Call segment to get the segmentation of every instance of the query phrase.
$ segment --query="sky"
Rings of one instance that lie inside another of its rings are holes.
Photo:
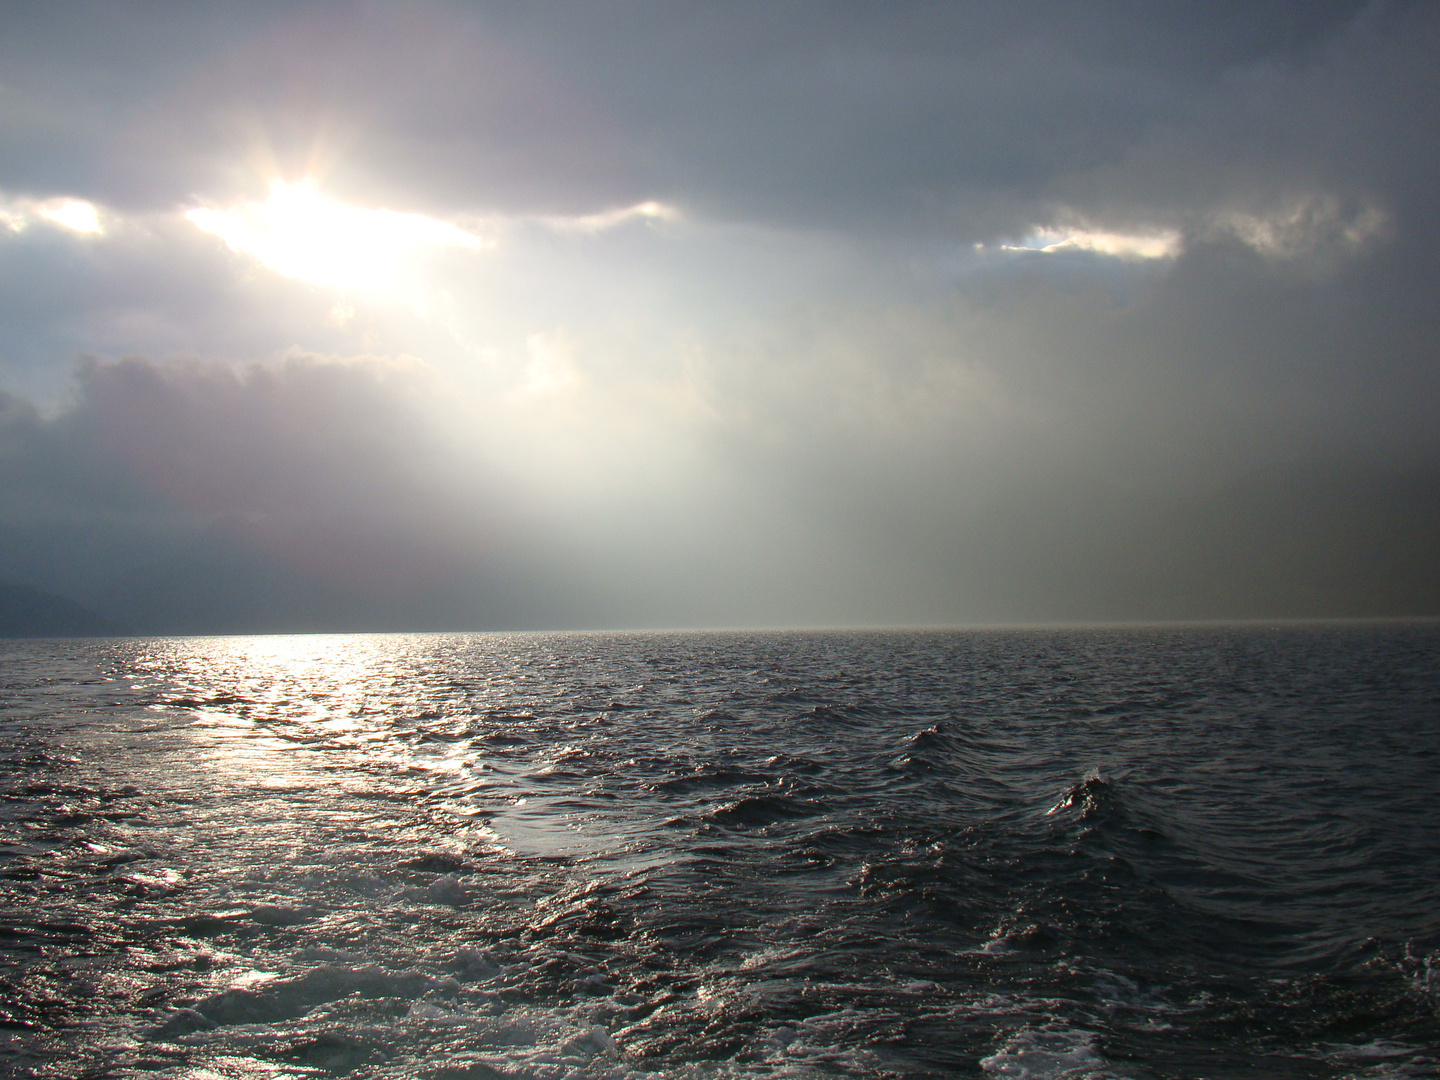
[[[10,3],[0,44],[0,578],[61,593],[150,632],[925,625],[1440,614],[1440,7],[1424,2],[896,3]]]

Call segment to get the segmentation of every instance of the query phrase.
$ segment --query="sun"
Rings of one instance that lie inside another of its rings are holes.
[[[231,250],[253,258],[282,276],[318,285],[371,294],[388,294],[407,289],[425,257],[443,249],[478,250],[493,246],[483,238],[452,223],[425,215],[349,205],[323,196],[312,180],[295,183],[273,182],[265,202],[243,202],[227,209],[196,207],[184,215],[196,227],[223,240]]]

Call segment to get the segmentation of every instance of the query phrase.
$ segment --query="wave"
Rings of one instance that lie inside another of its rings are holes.
[[[714,808],[703,816],[706,821],[732,829],[746,829],[773,825],[782,821],[811,817],[825,813],[831,807],[821,799],[774,793],[758,793],[742,797]]]

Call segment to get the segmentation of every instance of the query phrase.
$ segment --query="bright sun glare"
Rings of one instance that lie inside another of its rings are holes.
[[[233,251],[252,257],[283,276],[324,286],[372,292],[391,291],[404,284],[419,257],[439,249],[454,248],[477,250],[490,246],[484,239],[451,223],[423,215],[345,205],[320,195],[312,181],[296,183],[273,182],[268,200],[238,204],[230,209],[194,208],[185,217],[200,229],[222,239]]]
[[[39,216],[78,233],[100,233],[102,229],[97,209],[93,204],[83,200],[71,198],[61,198],[42,203],[35,209]]]

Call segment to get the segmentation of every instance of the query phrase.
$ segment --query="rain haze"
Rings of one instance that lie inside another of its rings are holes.
[[[1253,3],[251,4],[8,5],[0,49],[0,579],[69,598],[140,632],[909,625],[1440,614],[1440,114],[1440,8],[1426,3]]]

